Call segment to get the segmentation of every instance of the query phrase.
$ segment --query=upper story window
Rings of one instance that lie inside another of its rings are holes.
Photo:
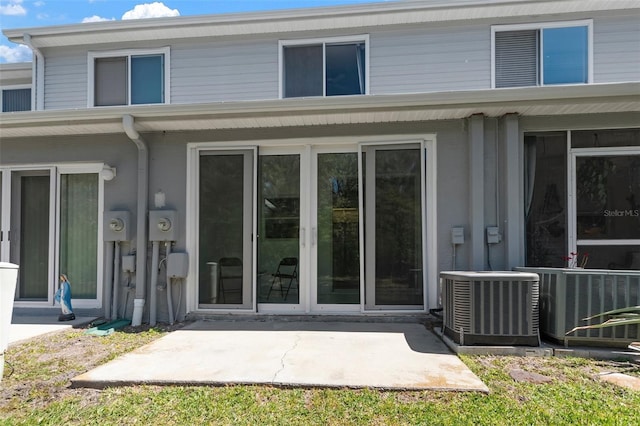
[[[31,87],[20,88],[2,89],[1,94],[2,112],[31,111]]]
[[[94,52],[89,52],[89,79],[88,106],[107,106],[169,103],[169,47],[160,49],[140,51]]]
[[[307,40],[285,41],[280,41],[281,69],[280,87],[281,98],[299,97],[353,95],[362,95],[368,93],[368,35],[351,37]]]
[[[493,67],[492,72],[493,88],[572,84],[584,84],[592,82],[592,20],[559,22],[542,24],[502,25],[492,27],[492,55]]]

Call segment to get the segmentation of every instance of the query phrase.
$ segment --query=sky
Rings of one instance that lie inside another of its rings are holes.
[[[183,16],[269,10],[293,8],[316,7],[373,2],[377,0],[164,0],[160,1],[146,0],[0,0],[0,29],[26,28],[72,24],[110,20],[138,19],[158,17]],[[6,63],[31,61],[31,51],[25,46],[12,44],[3,34],[0,38],[0,63]]]

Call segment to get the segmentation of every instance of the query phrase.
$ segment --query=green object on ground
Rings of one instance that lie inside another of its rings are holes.
[[[85,331],[85,334],[95,335],[100,336],[104,336],[112,334],[116,329],[119,329],[129,325],[131,320],[121,319],[120,320],[116,320],[109,322],[90,328]]]

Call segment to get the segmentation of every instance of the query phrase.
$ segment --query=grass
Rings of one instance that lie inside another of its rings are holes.
[[[69,389],[69,378],[160,336],[165,333],[154,329],[137,333],[118,332],[106,337],[88,336],[76,331],[56,334],[51,343],[33,340],[10,348],[6,355],[15,370],[12,376],[4,378],[2,382],[4,401],[0,400],[0,424],[89,425],[169,424],[276,425],[503,425],[545,425],[549,424],[614,425],[640,424],[640,392],[617,387],[597,380],[597,374],[603,370],[614,371],[629,368],[628,364],[571,358],[528,358],[485,356],[462,356],[463,361],[490,387],[491,394],[417,391],[404,392],[369,389],[324,389],[276,388],[268,386],[234,386],[216,387],[174,386],[166,387],[138,386],[111,388],[101,391],[89,389]],[[513,367],[536,372],[553,378],[552,383],[536,384],[514,381],[508,373]],[[50,347],[59,347],[64,359],[52,352]],[[90,350],[89,362],[80,356]]]

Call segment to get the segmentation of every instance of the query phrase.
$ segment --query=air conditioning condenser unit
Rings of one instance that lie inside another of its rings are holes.
[[[511,271],[489,272],[475,272],[454,271],[440,273],[443,311],[443,333],[459,345],[518,345],[539,346],[539,278],[537,274]]]

